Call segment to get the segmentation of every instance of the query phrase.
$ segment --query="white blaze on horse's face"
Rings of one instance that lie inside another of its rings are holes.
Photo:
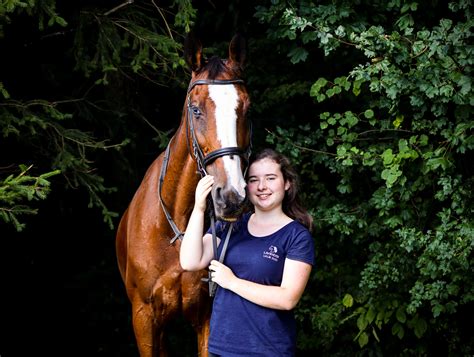
[[[208,85],[209,95],[215,105],[215,113],[217,134],[217,138],[220,142],[222,147],[237,147],[237,109],[239,102],[239,97],[236,89],[234,85]],[[241,197],[245,197],[245,188],[246,184],[241,171],[241,158],[235,154],[232,159],[228,156],[223,156],[224,168],[229,180],[229,184],[238,192]]]

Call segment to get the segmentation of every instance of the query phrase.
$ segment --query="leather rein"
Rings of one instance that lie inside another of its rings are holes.
[[[201,85],[219,85],[244,84],[243,79],[216,80],[201,79],[190,83],[187,92],[187,108],[186,112],[187,128],[186,132],[190,155],[195,159],[201,177],[207,176],[206,167],[215,160],[220,157],[237,155],[245,160],[247,165],[251,152],[251,142],[246,150],[236,147],[224,147],[213,151],[205,155],[202,150],[197,140],[193,123],[193,112],[190,98],[190,94],[194,87]],[[170,157],[170,141],[167,146],[161,169],[159,181],[159,197],[162,209],[170,226],[173,230],[174,234],[169,243],[172,244],[178,239],[182,239],[184,232],[180,231],[170,214],[163,201],[161,192]],[[208,198],[208,208],[211,224],[214,259],[223,262],[229,239],[233,226],[233,222],[230,225],[224,241],[223,248],[219,257],[217,255],[217,240],[215,224],[215,215],[212,198]],[[215,283],[211,280],[209,271],[209,277],[201,280],[209,282],[209,293],[212,298],[217,287]],[[189,144],[189,135],[191,135],[191,144]],[[250,136],[252,134],[250,125]]]

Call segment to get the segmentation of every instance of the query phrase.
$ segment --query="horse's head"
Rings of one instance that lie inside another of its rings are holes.
[[[215,57],[206,60],[203,56],[201,44],[189,35],[185,45],[185,56],[188,64],[192,70],[192,78],[189,86],[186,106],[188,139],[191,155],[196,161],[201,174],[209,174],[214,176],[215,182],[211,193],[215,212],[217,218],[231,221],[235,219],[240,212],[246,193],[244,176],[251,144],[251,132],[249,123],[246,118],[246,113],[250,104],[249,97],[241,77],[242,68],[245,58],[245,40],[237,34],[232,40],[229,46],[229,57],[225,60]]]

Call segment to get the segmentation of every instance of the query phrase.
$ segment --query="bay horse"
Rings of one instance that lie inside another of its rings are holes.
[[[229,43],[228,58],[224,60],[214,56],[208,60],[204,58],[201,43],[191,35],[186,38],[184,49],[185,59],[192,72],[180,124],[164,152],[159,155],[149,167],[139,187],[120,221],[116,235],[116,251],[119,269],[131,304],[133,328],[138,349],[141,357],[167,356],[164,337],[164,329],[167,323],[181,314],[190,322],[197,335],[199,356],[207,356],[207,349],[211,303],[208,286],[202,282],[208,272],[185,272],[179,264],[180,240],[187,225],[194,204],[195,186],[202,175],[209,174],[215,177],[210,202],[215,218],[231,221],[235,219],[245,198],[245,185],[244,174],[251,145],[251,128],[245,116],[250,103],[248,93],[241,77],[246,53],[246,39],[236,34]]]

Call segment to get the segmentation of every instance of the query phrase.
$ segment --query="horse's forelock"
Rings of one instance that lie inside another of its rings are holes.
[[[221,74],[230,70],[227,68],[224,61],[220,58],[216,56],[212,56],[214,57],[209,58],[205,64],[205,65],[200,68],[198,73],[208,72],[207,73],[208,79],[214,80],[215,79]],[[239,73],[234,69],[231,69],[233,73],[231,73],[231,78],[234,78],[239,77]]]

